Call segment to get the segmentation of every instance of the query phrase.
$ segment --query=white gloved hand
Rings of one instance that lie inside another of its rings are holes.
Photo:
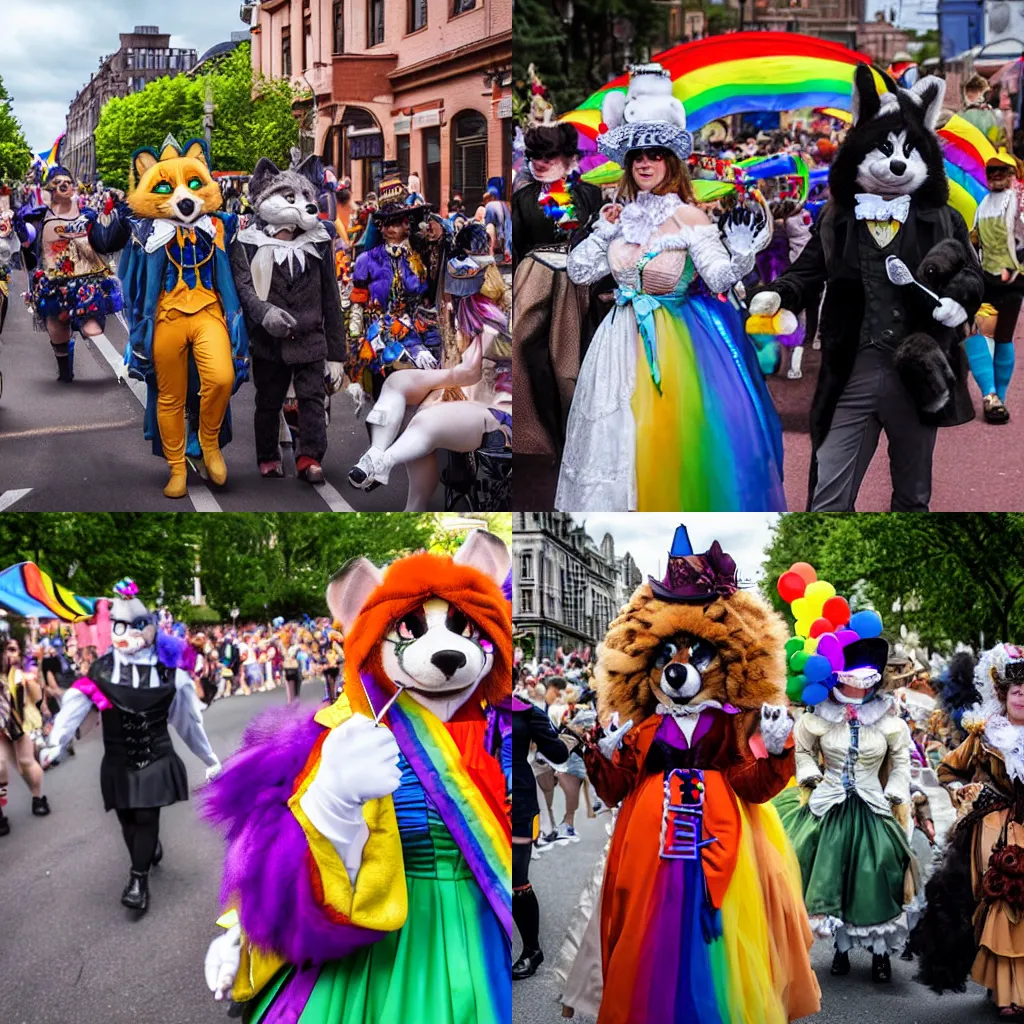
[[[621,744],[626,734],[633,725],[633,720],[629,719],[620,728],[619,723],[619,713],[615,712],[605,730],[605,736],[597,742],[597,746],[603,756],[610,760],[615,752]]]
[[[228,999],[239,968],[241,949],[241,930],[239,925],[235,925],[211,942],[205,957],[204,968],[206,982],[216,1001]]]
[[[401,779],[401,773],[398,767],[399,747],[389,729],[375,726],[372,720],[363,715],[357,714],[330,731],[322,746],[320,766],[311,788],[315,788],[329,799],[350,804],[360,804],[389,795],[397,789]]]
[[[45,746],[40,751],[39,756],[39,760],[42,768],[47,768],[53,763],[60,754],[60,748],[56,746]]]
[[[218,760],[214,764],[207,767],[205,773],[205,777],[207,781],[213,780],[222,771],[222,763]]]
[[[760,213],[741,207],[734,210],[721,219],[720,225],[724,243],[730,254],[736,256],[748,255],[759,251],[766,246],[771,237],[772,227]]]
[[[439,366],[436,358],[428,349],[424,349],[413,359],[418,369],[427,370],[435,369]]]
[[[761,711],[761,722],[760,727],[762,738],[769,753],[777,756],[782,754],[794,724],[785,706],[763,703]]]
[[[748,304],[748,310],[751,315],[756,315],[773,316],[778,312],[781,307],[781,297],[778,293],[771,291],[762,291],[753,297]]]
[[[968,317],[967,313],[963,306],[951,298],[943,297],[938,306],[933,309],[932,315],[935,320],[947,327],[956,327],[964,323]]]
[[[361,384],[355,383],[350,383],[345,390],[354,403],[357,418],[362,415],[369,401],[368,396]]]
[[[340,362],[328,361],[326,364],[326,371],[332,394],[338,393],[342,388],[345,375],[344,364]]]

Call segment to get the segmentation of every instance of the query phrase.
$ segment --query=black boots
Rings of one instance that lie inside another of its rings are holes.
[[[153,867],[154,866],[158,865],[161,861],[163,857],[163,852],[162,845],[158,839],[152,860]]]
[[[513,980],[521,980],[533,976],[544,959],[543,952],[538,949],[533,951],[524,950],[519,959],[512,965],[511,972]]]
[[[32,814],[36,816],[45,816],[50,814],[50,809],[46,795],[32,798]]]
[[[848,952],[840,952],[837,950],[834,955],[830,973],[833,975],[845,975],[849,974],[851,968]]]
[[[0,809],[0,836],[7,835],[10,831],[10,825],[8,820]]]
[[[891,968],[890,959],[888,954],[881,955],[875,954],[872,959],[872,980],[875,982],[889,982],[891,979]]]
[[[71,383],[74,379],[71,364],[71,357],[68,355],[57,355],[56,359],[58,366],[58,373],[57,382]]]
[[[123,891],[121,899],[122,904],[131,909],[143,912],[147,909],[149,896],[148,889],[148,872],[139,872],[131,870],[128,884]]]

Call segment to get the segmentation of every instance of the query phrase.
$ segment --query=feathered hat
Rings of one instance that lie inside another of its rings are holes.
[[[686,114],[681,101],[673,95],[672,81],[668,71],[658,63],[632,66],[627,93],[615,91],[608,94],[602,103],[602,132],[597,139],[598,150],[620,166],[625,166],[626,155],[632,150],[659,148],[669,150],[685,162],[692,150],[692,136],[686,129]]]
[[[1006,684],[1024,683],[1024,648],[1011,644],[1001,643],[982,654],[975,669],[975,682],[981,704],[963,714],[962,728],[969,729],[969,720],[987,720],[991,715],[1005,712],[1005,698],[1000,700],[996,688],[997,680]]]

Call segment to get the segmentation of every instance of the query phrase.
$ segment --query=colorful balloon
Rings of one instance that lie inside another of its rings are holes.
[[[853,614],[849,623],[850,628],[858,633],[861,638],[873,638],[881,635],[883,626],[881,617],[875,610],[866,609]]]
[[[821,683],[809,683],[804,689],[802,695],[802,700],[805,705],[812,706],[819,704],[826,700],[829,692],[826,686]]]
[[[806,682],[805,677],[801,674],[790,674],[787,678],[786,694],[790,701],[795,703],[802,701],[802,695]]]
[[[844,597],[838,596],[832,596],[824,604],[822,612],[823,616],[838,626],[844,626],[848,624],[850,620],[851,613],[848,602]]]
[[[832,622],[826,618],[822,617],[814,620],[810,627],[809,636],[812,638],[818,638],[828,633],[832,633],[835,628]]]
[[[807,583],[801,576],[791,571],[787,571],[780,576],[777,582],[777,589],[781,597],[787,604],[803,596]]]
[[[809,657],[803,668],[803,672],[809,683],[822,683],[830,677],[833,671],[832,666],[828,659],[818,654],[814,654]]]
[[[798,619],[795,624],[794,629],[797,636],[806,639],[810,634],[810,627],[813,621],[810,617],[805,619]]]
[[[844,665],[844,660],[842,646],[837,637],[833,634],[826,634],[819,638],[818,647],[816,653],[826,658],[831,665],[833,671],[838,671],[842,669]]]
[[[854,630],[847,628],[837,631],[836,636],[841,647],[845,647],[861,638],[860,634]]]
[[[817,650],[819,639],[815,637],[808,637],[804,643],[803,650],[807,653],[812,654],[816,652]]]
[[[805,648],[804,647],[805,641],[799,637],[793,637],[786,642],[785,649],[787,660],[790,656]]]
[[[797,562],[792,565],[789,571],[799,575],[807,584],[811,584],[817,580],[817,575],[815,570],[809,563],[803,562]]]
[[[798,673],[803,672],[805,666],[810,656],[806,652],[800,651],[793,655],[789,660],[789,667],[791,672]]]
[[[811,606],[806,597],[799,597],[791,603],[791,612],[796,620],[812,621],[815,616],[810,612],[812,612]]]
[[[829,582],[818,580],[809,584],[805,592],[805,598],[813,605],[822,607],[826,601],[836,595],[835,587]]]

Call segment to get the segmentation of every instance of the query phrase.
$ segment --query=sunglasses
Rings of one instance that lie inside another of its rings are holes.
[[[141,617],[129,623],[129,622],[118,620],[112,622],[112,632],[118,636],[122,635],[130,628],[141,631],[151,624],[151,620],[147,617]]]
[[[666,150],[659,148],[643,149],[635,151],[634,161],[643,159],[652,162],[660,162],[664,160],[666,156]]]

